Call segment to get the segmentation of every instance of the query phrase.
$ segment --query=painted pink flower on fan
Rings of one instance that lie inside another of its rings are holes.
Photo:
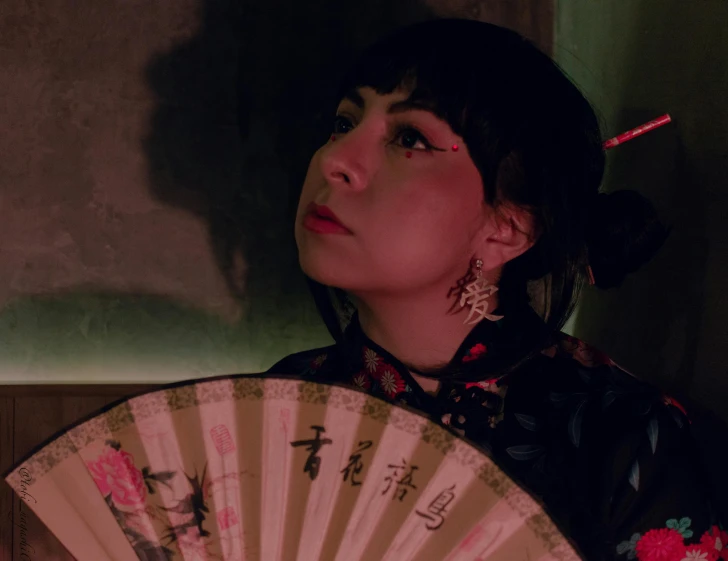
[[[676,529],[661,528],[651,530],[644,534],[636,544],[635,550],[639,561],[682,561],[685,550],[683,537]]]
[[[132,455],[125,451],[106,446],[105,451],[94,461],[88,462],[87,466],[96,484],[103,496],[111,495],[115,504],[123,506],[139,506],[144,503],[146,496],[146,488],[141,471],[135,467]]]

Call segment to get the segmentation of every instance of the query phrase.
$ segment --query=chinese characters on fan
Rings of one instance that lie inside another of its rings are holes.
[[[290,443],[294,447],[303,446],[307,446],[306,450],[310,452],[304,468],[304,473],[308,473],[311,480],[315,480],[319,473],[321,462],[321,458],[317,455],[323,445],[331,444],[333,441],[327,438],[321,439],[321,433],[325,432],[325,428],[320,426],[311,426],[311,429],[315,430],[316,433],[314,438],[310,440],[303,440]]]
[[[384,479],[384,488],[381,495],[385,495],[392,491],[392,500],[398,499],[402,503],[410,489],[418,490],[414,480],[415,471],[419,469],[417,465],[409,465],[404,457],[400,464],[388,464],[389,474]],[[455,484],[442,490],[430,503],[425,511],[416,510],[415,513],[427,521],[425,527],[432,531],[439,529],[443,525],[447,512],[447,508],[455,499]],[[308,474],[312,481],[316,479],[320,470],[322,459],[318,454],[324,446],[333,443],[332,439],[320,437],[326,431],[324,427],[313,425],[309,427],[316,432],[312,439],[295,441],[290,443],[293,447],[305,446],[309,453],[303,471]],[[374,442],[370,440],[359,441],[357,448],[350,456],[347,465],[339,471],[343,476],[343,482],[349,482],[353,488],[362,484],[357,478],[364,468],[363,452],[371,448]]]
[[[363,451],[368,449],[373,445],[372,441],[369,440],[365,441],[360,441],[357,450],[349,457],[349,464],[340,472],[344,474],[343,480],[345,483],[351,474],[350,482],[352,487],[361,485],[361,482],[356,480],[355,476],[359,475],[363,468],[362,455]]]
[[[395,483],[397,485],[392,498],[398,498],[402,502],[407,493],[408,488],[417,489],[413,482],[413,472],[418,469],[418,466],[411,466],[407,467],[407,462],[403,458],[402,465],[389,464],[388,468],[392,470],[389,476],[385,478],[387,485],[381,495],[386,495]],[[406,472],[400,477],[400,470]]]
[[[429,530],[436,530],[440,528],[444,522],[444,515],[446,512],[446,507],[454,500],[455,496],[454,490],[455,484],[445,489],[429,504],[426,512],[416,511],[417,514],[435,524],[434,525],[426,524],[426,528]]]

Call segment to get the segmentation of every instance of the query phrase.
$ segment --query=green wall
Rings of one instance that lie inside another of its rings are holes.
[[[658,257],[618,289],[607,291],[587,290],[573,324],[574,333],[610,352],[618,362],[638,376],[657,382],[669,389],[685,391],[725,416],[724,402],[728,394],[728,302],[725,285],[728,274],[728,190],[726,184],[728,170],[728,3],[723,0],[622,0],[558,0],[554,56],[592,102],[602,117],[606,139],[669,111],[674,123],[609,151],[605,189],[633,188],[648,196],[674,231]]]

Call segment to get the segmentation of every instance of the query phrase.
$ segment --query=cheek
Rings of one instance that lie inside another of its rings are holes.
[[[405,200],[399,202],[397,214],[401,219],[401,226],[410,231],[420,239],[427,240],[436,245],[445,243],[458,244],[466,243],[471,237],[482,211],[482,190],[479,184],[461,180],[454,173],[452,176],[426,177],[414,185]]]
[[[407,189],[407,196],[393,200],[387,212],[378,215],[386,214],[386,219],[378,219],[371,231],[377,238],[375,246],[382,251],[377,257],[379,268],[399,277],[411,277],[424,282],[438,278],[462,267],[470,259],[482,207],[479,190],[442,182],[432,183],[422,181],[411,190]]]

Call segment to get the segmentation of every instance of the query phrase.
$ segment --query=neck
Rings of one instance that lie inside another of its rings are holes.
[[[403,362],[418,368],[436,368],[448,364],[464,340],[473,328],[473,324],[465,325],[464,322],[468,315],[468,307],[460,308],[455,295],[447,299],[447,289],[440,287],[429,293],[418,292],[416,296],[383,296],[361,295],[357,296],[357,307],[359,314],[359,319],[363,332],[373,341]],[[491,296],[488,303],[488,313],[498,306],[497,293]],[[458,304],[454,311],[449,311],[454,304]]]

